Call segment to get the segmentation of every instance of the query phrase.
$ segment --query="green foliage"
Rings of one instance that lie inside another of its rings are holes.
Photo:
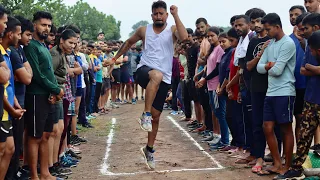
[[[142,20],[138,22],[132,26],[132,32],[128,35],[131,36],[132,36],[139,27],[148,25],[150,23],[148,21]]]
[[[105,33],[106,40],[116,40],[120,39],[120,28],[121,22],[116,20],[112,15],[107,15],[103,13],[98,11],[95,7],[92,7],[87,3],[80,0],[73,6],[66,6],[63,2],[63,0],[0,0],[0,4],[2,4],[14,15],[21,15],[28,19],[32,20],[32,15],[37,11],[41,10],[50,12],[53,16],[54,23],[57,27],[70,24],[74,24],[78,26],[81,30],[81,35],[83,39],[96,40],[97,34],[102,31]]]

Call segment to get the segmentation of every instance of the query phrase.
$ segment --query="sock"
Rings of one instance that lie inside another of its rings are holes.
[[[152,154],[154,152],[153,147],[149,147],[148,144],[146,147],[147,151],[151,152]]]
[[[145,112],[145,115],[148,116],[152,116],[150,112]]]

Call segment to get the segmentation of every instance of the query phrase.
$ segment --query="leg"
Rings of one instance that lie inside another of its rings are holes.
[[[305,101],[301,125],[301,132],[299,138],[299,140],[297,146],[296,158],[294,159],[292,167],[296,170],[300,170],[301,171],[303,170],[302,165],[305,161],[308,155],[309,150],[311,145],[313,136],[317,129],[319,125],[320,107],[317,105],[306,102]]]
[[[54,179],[54,177],[50,175],[48,164],[49,158],[48,154],[49,156],[48,150],[49,152],[48,140],[51,133],[49,132],[44,132],[41,140],[39,148],[40,158],[40,173],[41,179]]]
[[[41,143],[41,138],[28,137],[28,164],[30,168],[31,175],[30,175],[32,180],[35,179],[39,179],[38,176],[37,168],[38,160],[38,156],[40,141]]]
[[[153,107],[151,112],[153,120],[152,121],[152,132],[149,132],[148,135],[148,141],[147,145],[150,147],[153,147],[154,146],[154,142],[155,142],[158,130],[159,125],[159,121],[161,113],[161,112],[157,110],[154,108]]]
[[[274,166],[271,170],[275,172],[280,172],[282,166],[281,159],[278,149],[278,145],[276,137],[274,131],[275,122],[273,121],[264,121],[264,123],[263,127],[266,139],[271,152],[273,158]]]
[[[314,144],[320,144],[320,127],[319,125],[315,133],[314,138]]]
[[[86,95],[85,97],[86,93],[86,88],[83,88],[82,95],[79,108],[79,112],[78,119],[81,124],[84,125],[87,123],[86,116]]]
[[[57,136],[57,134],[59,130],[58,131],[59,127],[57,122],[55,125],[54,123],[53,130],[50,134],[48,141],[48,146],[49,146],[48,150],[48,154],[49,158],[48,157],[49,167],[52,167],[54,163],[53,160],[54,162],[53,155],[54,143]]]
[[[149,80],[150,79],[148,84],[146,88],[146,92],[145,105],[144,112],[151,112],[152,104],[155,98],[159,88],[161,81],[162,83],[163,76],[161,72],[156,70],[152,70],[148,72],[149,76]]]
[[[191,120],[192,114],[191,101],[191,97],[189,91],[190,88],[188,87],[190,82],[187,80],[188,81],[183,81],[182,84],[182,100],[184,104],[184,111],[186,118],[187,121]]]
[[[282,124],[281,126],[283,137],[283,142],[284,149],[283,147],[285,158],[285,165],[283,170],[282,168],[281,174],[283,174],[288,171],[291,166],[293,150],[294,143],[294,139],[292,127],[292,123],[288,123],[286,124]]]
[[[172,110],[174,111],[178,111],[177,100],[177,91],[179,79],[176,79],[172,78]]]
[[[125,84],[123,83],[121,83],[121,99],[120,97],[121,101],[124,101],[125,99],[124,94],[125,96]]]
[[[57,135],[54,140],[53,153],[53,164],[57,163],[58,161],[59,149],[61,138],[62,133],[64,128],[64,123],[63,119],[60,119],[58,123],[58,128]]]
[[[219,108],[215,110],[215,113],[219,122],[221,133],[221,143],[223,143],[225,145],[229,145],[229,130],[228,125],[226,119],[226,101],[227,97],[225,96],[220,96],[218,100],[219,100]]]
[[[14,144],[14,140],[12,136],[8,137],[5,143],[5,149],[2,157],[0,163],[0,170],[1,168],[0,175],[0,179],[4,179],[10,163],[12,155],[14,154],[15,148]]]

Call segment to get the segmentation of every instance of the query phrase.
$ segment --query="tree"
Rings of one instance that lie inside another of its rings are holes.
[[[148,21],[142,20],[138,22],[132,26],[132,30],[133,29],[131,33],[128,35],[131,37],[139,27],[148,25],[150,23]]]
[[[81,35],[83,39],[96,40],[97,34],[102,31],[104,32],[107,40],[116,40],[120,39],[120,30],[121,22],[116,20],[112,15],[107,15],[103,13],[98,11],[96,8],[92,7],[87,3],[80,0],[73,6],[70,7],[65,5],[62,0],[0,0],[0,4],[4,4],[7,9],[10,10],[12,15],[20,15],[28,19],[32,19],[34,13],[39,10],[46,11],[50,12],[53,17],[53,22],[56,27],[72,24],[77,25],[81,31]]]

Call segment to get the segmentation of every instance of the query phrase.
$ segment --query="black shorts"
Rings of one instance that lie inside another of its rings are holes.
[[[130,75],[128,70],[121,70],[121,83],[126,84],[130,83],[131,79],[130,80]]]
[[[49,105],[48,98],[50,98],[46,95],[32,95],[26,94],[25,99],[25,107],[26,111],[25,116],[25,128],[27,129],[28,135],[29,136],[37,138],[41,138],[43,134],[43,132],[52,132],[53,128],[54,121],[55,115],[55,106],[50,104]]]
[[[303,110],[304,101],[305,91],[307,90],[303,89],[296,89],[296,97],[294,107],[294,115],[301,115]]]
[[[107,90],[111,88],[111,82],[110,78],[103,78],[102,86],[101,95],[103,96],[106,92]]]
[[[191,100],[193,100],[195,102],[199,102],[199,98],[196,87],[195,86],[195,81],[194,83],[193,79],[190,79],[186,81],[186,84],[188,89],[188,93],[191,98]]]
[[[0,121],[0,143],[2,143],[6,142],[7,138],[13,136],[13,131],[12,122],[10,121]]]
[[[136,78],[137,80],[136,76],[136,72],[134,72],[133,75],[134,83],[136,83]]]
[[[82,97],[83,89],[84,88],[78,87],[77,86],[76,93],[76,97]]]
[[[114,78],[114,82],[112,82],[112,85],[119,85],[121,81],[121,74],[120,69],[115,69],[112,71],[112,75]]]
[[[170,85],[162,81],[160,85],[157,93],[152,106],[157,110],[161,112],[162,112],[165,101]],[[142,88],[146,89],[147,86],[150,80],[149,77],[149,71],[153,70],[152,68],[145,66],[143,66],[139,68],[136,73],[136,81]]]

